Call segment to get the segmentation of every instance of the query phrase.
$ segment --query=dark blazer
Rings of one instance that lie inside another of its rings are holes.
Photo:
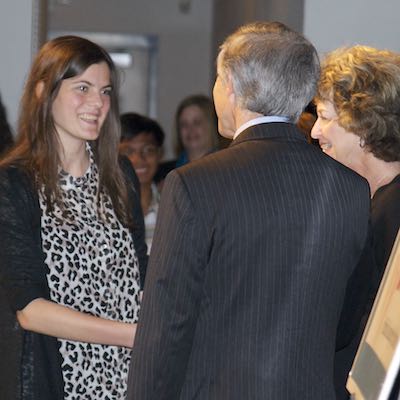
[[[154,240],[149,262],[139,325],[134,347],[128,386],[128,400],[192,399],[211,400],[289,399],[326,400],[334,399],[333,370],[336,330],[347,284],[366,240],[369,214],[369,190],[367,182],[361,177],[308,144],[302,134],[291,124],[271,123],[252,127],[241,133],[228,148],[173,171],[168,175],[163,190]]]
[[[48,269],[44,262],[44,256],[41,245],[41,212],[38,197],[28,176],[20,168],[11,167],[0,170],[0,399],[15,400],[64,400],[64,386],[61,369],[62,362],[57,339],[49,336],[23,330],[16,321],[16,311],[23,308],[36,298],[50,299],[46,275]],[[147,265],[147,249],[144,238],[144,223],[140,203],[139,182],[129,160],[121,160],[121,167],[125,175],[130,201],[132,205],[132,217],[135,224],[132,233],[134,244],[138,256],[141,279],[144,283],[144,276]]]

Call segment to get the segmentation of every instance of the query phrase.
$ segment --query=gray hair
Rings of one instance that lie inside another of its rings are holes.
[[[316,91],[320,68],[317,51],[311,43],[301,35],[279,22],[255,22],[241,27],[226,39],[220,49],[218,60],[218,69],[222,79],[226,79],[226,75],[229,71],[232,78],[233,88],[238,99],[240,106],[248,110],[265,115],[287,116],[291,122],[296,122],[303,110],[312,99]]]

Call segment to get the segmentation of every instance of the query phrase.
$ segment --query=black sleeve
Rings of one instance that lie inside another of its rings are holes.
[[[345,297],[341,313],[337,330],[336,345],[336,351],[339,351],[346,347],[354,340],[359,341],[371,310],[375,295],[374,288],[375,273],[376,269],[372,241],[372,228],[370,223],[367,239],[359,261],[350,278],[347,285]]]
[[[372,200],[372,206],[371,215],[373,227],[373,242],[376,264],[378,268],[377,273],[378,286],[383,276],[400,226],[400,184],[398,177],[394,182],[388,186],[376,192]]]
[[[133,223],[134,224],[132,233],[135,249],[139,263],[141,289],[143,290],[148,260],[147,247],[145,240],[145,229],[143,213],[141,208],[140,195],[140,184],[136,174],[129,160],[125,157],[120,157],[120,166],[127,180],[129,201],[131,207]]]
[[[14,167],[0,171],[0,288],[4,292],[10,306],[13,311],[21,310],[35,298],[49,298],[49,291],[46,276],[48,270],[44,260],[44,255],[41,247],[40,230],[40,210],[37,196],[33,190],[28,179]]]

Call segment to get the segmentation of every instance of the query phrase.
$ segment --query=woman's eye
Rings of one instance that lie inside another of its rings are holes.
[[[111,88],[107,88],[102,90],[102,94],[109,96],[111,95],[112,90]]]
[[[88,88],[88,87],[84,85],[81,85],[78,87],[79,91],[83,92],[87,92]]]

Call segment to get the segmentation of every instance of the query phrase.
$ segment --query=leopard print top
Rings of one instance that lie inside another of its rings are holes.
[[[52,300],[60,304],[103,318],[128,322],[137,322],[139,307],[139,272],[138,263],[130,232],[120,224],[115,214],[110,199],[103,195],[103,213],[110,222],[104,222],[105,218],[98,218],[96,194],[98,185],[98,171],[91,154],[91,165],[84,176],[76,178],[64,172],[60,172],[60,184],[65,215],[57,206],[52,215],[47,214],[43,196],[39,195],[41,208],[42,244],[50,271],[47,277]],[[60,339],[60,351],[63,358],[63,371],[65,399],[72,400],[116,400],[125,398],[130,357],[130,350],[126,348],[69,341]]]

